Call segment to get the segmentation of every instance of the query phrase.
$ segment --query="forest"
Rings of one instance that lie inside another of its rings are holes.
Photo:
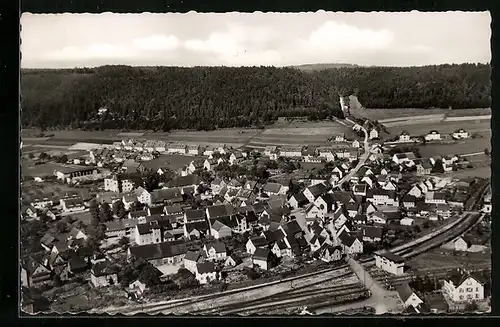
[[[45,69],[30,69],[21,71],[21,122],[23,127],[39,127],[43,129],[54,129],[61,128],[93,130],[99,129],[152,130],[190,129],[199,130],[209,130],[232,127],[257,127],[271,123],[279,117],[307,116],[312,120],[343,116],[337,96],[356,95],[365,108],[490,108],[491,97],[490,64],[463,64],[416,67],[346,67],[318,70],[303,70],[291,67],[282,68],[270,67],[195,67],[191,68],[173,67],[146,67],[112,66],[53,70]],[[107,112],[98,114],[99,108],[106,108]]]

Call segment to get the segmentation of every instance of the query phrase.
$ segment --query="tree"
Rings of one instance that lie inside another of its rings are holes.
[[[60,234],[68,232],[68,224],[64,221],[61,220],[56,223],[56,228]]]
[[[487,149],[484,149],[484,152],[486,156],[490,156],[490,152],[489,149],[485,148]]]
[[[100,222],[108,222],[113,220],[112,212],[109,205],[107,203],[103,203],[101,206],[100,215]]]
[[[126,215],[126,214],[125,208],[123,202],[120,200],[116,201],[115,201],[112,206],[113,208],[113,214],[119,218],[119,219],[123,219]]]
[[[160,180],[159,175],[155,172],[153,173],[151,173],[145,176],[144,181],[144,186],[147,191],[150,192],[154,190],[159,188],[159,184]]]
[[[160,271],[150,264],[148,264],[144,266],[140,272],[139,277],[138,277],[140,281],[144,283],[149,287],[156,285],[160,283],[160,277],[162,274]]]
[[[478,310],[478,306],[477,302],[473,301],[468,303],[467,302],[465,309],[466,311],[470,312],[474,312]]]
[[[119,241],[118,245],[119,244],[121,246],[125,246],[129,244],[129,238],[125,236],[123,236]]]
[[[73,224],[77,219],[70,215],[66,215],[68,216],[65,216],[64,221],[68,224]]]
[[[39,156],[39,159],[42,160],[48,160],[50,159],[50,155],[46,154],[48,153],[42,152],[41,152]]]
[[[68,159],[67,154],[66,156],[65,154],[61,156],[58,160],[59,163],[67,163],[68,161]]]
[[[30,159],[33,159],[34,158],[34,154],[30,152],[28,155],[29,160]]]
[[[99,225],[100,219],[100,212],[99,203],[98,205],[97,201],[93,200],[90,204],[89,211],[91,215],[91,225],[95,227]]]

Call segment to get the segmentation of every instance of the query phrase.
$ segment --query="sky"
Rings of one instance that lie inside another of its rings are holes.
[[[321,63],[342,63],[383,66],[417,66],[450,63],[478,62],[485,63],[490,62],[491,18],[489,12],[446,12],[426,13],[417,11],[396,13],[343,13],[319,11],[314,13],[216,13],[128,14],[39,14],[23,13],[21,20],[21,68],[58,68],[91,67],[106,65],[163,66],[282,66]]]

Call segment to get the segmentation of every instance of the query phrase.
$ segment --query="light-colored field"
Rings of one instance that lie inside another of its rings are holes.
[[[344,133],[346,128],[342,126],[336,126],[332,127],[317,127],[313,128],[309,127],[282,128],[273,128],[267,129],[259,135],[274,135],[272,136],[281,135],[309,135],[330,136],[336,134],[340,134]]]
[[[474,177],[485,178],[491,178],[491,166],[484,166],[484,167],[455,171],[448,174],[449,175],[455,178],[470,178]]]
[[[491,143],[489,138],[479,138],[477,139],[472,139],[458,143],[446,144],[428,144],[419,146],[420,153],[423,157],[427,157],[443,155],[459,155],[480,152],[484,151],[485,148],[491,149]]]
[[[406,117],[405,116],[401,117],[402,116],[388,118],[380,120],[379,119],[379,123],[383,123],[384,125],[388,126],[387,123],[403,121],[428,120],[440,120],[444,119],[445,115],[443,114],[435,114],[431,115],[425,115]]]
[[[61,165],[54,163],[44,163],[46,164],[34,165],[23,165],[21,168],[21,173],[25,176],[34,176],[32,177],[41,176],[51,176],[54,174],[54,170],[62,168],[61,167]]]
[[[466,116],[487,115],[491,115],[491,108],[482,108],[460,109],[430,109],[408,108],[384,109],[370,109],[351,109],[351,113],[356,116],[366,117],[372,120],[379,120],[396,117],[407,117],[423,115],[442,114],[446,114],[451,117]]]
[[[410,135],[414,136],[423,135],[427,134],[430,130],[438,130],[442,134],[449,134],[460,128],[466,129],[469,133],[484,133],[486,138],[488,134],[491,135],[491,122],[488,120],[481,120],[479,121],[469,121],[447,122],[439,122],[407,125],[403,126],[399,126],[387,127],[387,130],[393,135],[399,135],[403,131],[407,131]]]
[[[452,117],[448,117],[444,120],[447,122],[460,121],[482,120],[491,120],[491,115],[473,115],[475,116],[470,116]]]
[[[144,133],[127,132],[121,132],[123,133],[118,133],[117,136],[122,137],[139,137],[144,135]]]
[[[176,170],[183,167],[188,164],[192,161],[200,157],[191,156],[177,155],[162,155],[154,160],[148,161],[143,163],[143,166],[152,169],[156,171],[159,168],[168,167],[173,170]]]

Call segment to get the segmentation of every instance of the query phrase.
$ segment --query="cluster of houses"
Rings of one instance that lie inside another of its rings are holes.
[[[104,255],[94,251],[86,245],[88,237],[83,230],[73,227],[70,232],[54,236],[48,233],[43,236],[40,242],[44,252],[36,255],[31,255],[25,260],[21,261],[21,282],[23,287],[30,287],[39,285],[52,280],[57,277],[61,281],[65,281],[90,271],[90,282],[96,287],[101,287],[117,284],[117,275],[119,268],[114,264]]]
[[[449,277],[443,280],[442,286],[440,292],[428,294],[424,294],[421,292],[413,289],[407,282],[395,288],[403,305],[405,313],[431,313],[446,312],[449,307],[448,302],[453,303],[462,303],[474,301],[479,302],[485,298],[485,292],[484,288],[485,284],[483,277],[476,273],[459,268]],[[437,297],[437,301],[433,300]]]
[[[31,196],[29,195],[22,198],[22,202],[26,203],[21,206],[21,220],[31,221],[32,220],[40,220],[41,216],[46,216],[52,221],[56,220],[59,213],[64,213],[81,212],[85,210],[89,204],[91,198],[88,192],[65,192],[55,197],[52,193],[48,194],[43,194]]]
[[[440,141],[444,139],[444,138],[439,131],[435,130],[432,130],[423,136],[426,142],[436,141]],[[469,132],[463,129],[459,129],[450,134],[451,138],[455,140],[460,140],[469,138],[470,136]],[[403,143],[416,141],[416,138],[412,138],[410,134],[408,132],[404,131],[398,136],[398,141]]]

